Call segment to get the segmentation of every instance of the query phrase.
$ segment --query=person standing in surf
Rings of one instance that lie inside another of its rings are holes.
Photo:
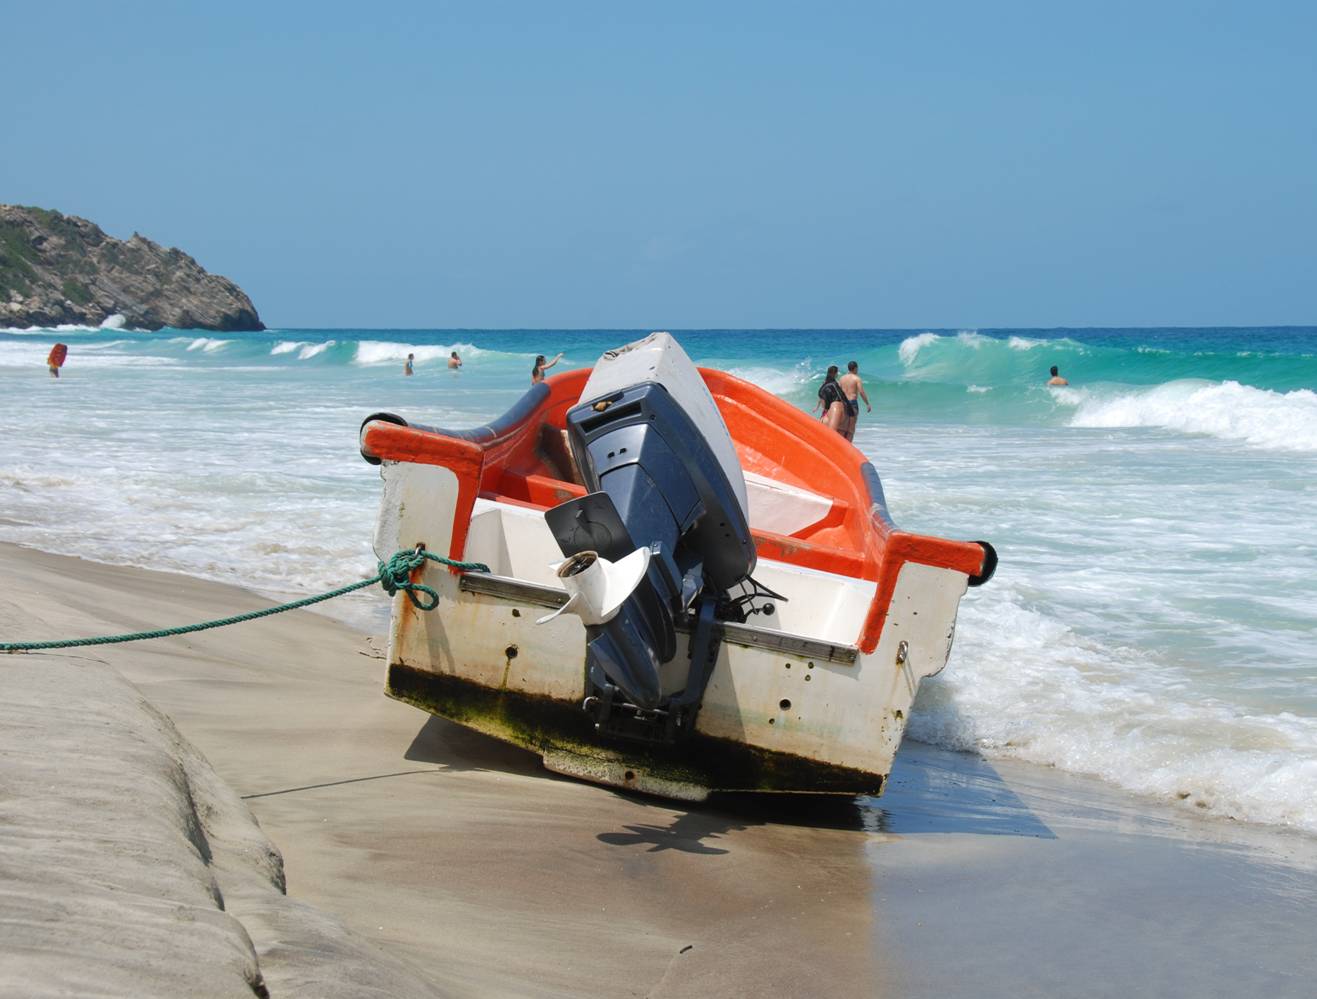
[[[531,378],[532,385],[537,384],[545,380],[545,376],[544,372],[555,365],[563,356],[561,351],[550,361],[546,362],[545,355],[537,355],[532,369]]]
[[[842,434],[846,415],[845,396],[837,379],[838,365],[831,365],[827,370],[824,382],[818,392],[818,400],[815,409],[822,409],[822,421],[830,428]]]
[[[60,376],[60,369],[64,363],[67,355],[67,346],[62,343],[56,343],[52,348],[47,359],[47,364],[51,377],[58,379]]]
[[[462,361],[455,350],[450,352],[450,357],[448,360],[448,369],[460,369],[462,365]]]
[[[414,373],[414,353],[408,353],[404,366],[404,376],[412,376]]]
[[[1068,380],[1059,375],[1058,366],[1053,365],[1050,369],[1050,373],[1051,377],[1047,383],[1048,386],[1068,386]]]
[[[847,366],[847,374],[840,376],[839,384],[845,398],[846,416],[842,434],[848,441],[853,440],[858,418],[858,400],[862,397],[868,412],[872,413],[872,408],[864,388],[862,380],[858,374],[858,362],[852,359]]]

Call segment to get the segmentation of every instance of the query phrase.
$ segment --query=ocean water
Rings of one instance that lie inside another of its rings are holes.
[[[995,580],[965,597],[950,667],[922,688],[909,734],[924,741],[1099,775],[1112,783],[1207,815],[1317,831],[1317,329],[883,331],[689,331],[676,334],[697,362],[729,369],[808,410],[826,365],[858,359],[875,412],[861,415],[857,444],[879,468],[895,521],[905,529],[994,542],[1002,561]],[[275,597],[307,594],[373,573],[372,537],[379,477],[357,454],[357,425],[371,411],[390,409],[424,422],[457,427],[481,423],[505,411],[527,388],[533,354],[566,352],[560,368],[590,365],[601,352],[646,331],[280,330],[251,335],[68,328],[0,333],[0,539],[109,562],[165,568],[251,587]],[[360,594],[325,609],[377,628],[385,615],[384,597]],[[71,347],[63,378],[49,379],[43,360],[56,339]],[[1044,386],[1052,363],[1072,380],[1068,389]],[[452,348],[466,360],[460,373],[443,364]],[[418,356],[415,377],[400,375],[408,351]]]

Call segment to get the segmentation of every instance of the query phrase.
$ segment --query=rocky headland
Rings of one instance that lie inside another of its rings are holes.
[[[206,272],[192,257],[178,249],[164,247],[136,233],[128,240],[113,239],[91,221],[45,209],[0,204],[0,328],[48,327],[63,324],[100,325],[112,316],[121,315],[125,326],[153,331],[164,327],[226,331],[261,330],[265,328],[248,296],[232,280]]]

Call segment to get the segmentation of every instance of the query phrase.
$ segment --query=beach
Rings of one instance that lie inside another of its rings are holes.
[[[697,807],[629,796],[549,774],[532,756],[383,697],[383,640],[321,615],[300,611],[220,630],[133,644],[4,657],[0,668],[29,671],[60,662],[120,674],[170,719],[244,802],[283,857],[289,899],[325,915],[390,963],[391,972],[452,996],[1068,995],[1303,996],[1317,971],[1310,935],[1317,906],[1317,842],[1301,833],[1210,818],[1050,768],[906,743],[883,799],[721,798]],[[16,639],[93,635],[190,622],[267,606],[267,599],[223,583],[0,545],[0,634]],[[317,994],[306,978],[287,974],[269,994]],[[60,994],[4,975],[0,987],[5,995]]]
[[[383,995],[648,996],[1308,995],[1315,962],[1308,953],[1317,895],[1317,711],[1313,693],[1311,545],[1293,529],[1317,516],[1317,355],[1313,330],[813,331],[806,338],[776,331],[685,331],[679,336],[697,362],[752,380],[807,411],[825,362],[857,357],[875,409],[862,415],[855,444],[876,464],[897,526],[947,537],[990,540],[1002,556],[995,578],[963,599],[948,667],[923,683],[882,799],[719,798],[698,807],[628,796],[547,773],[536,758],[383,696],[387,599],[377,590],[232,628],[132,644],[0,658],[21,675],[24,707],[8,731],[25,777],[4,799],[29,836],[9,843],[9,869],[26,871],[5,912],[66,911],[54,925],[33,916],[0,976],[10,995],[80,995],[43,976],[42,946],[83,933],[88,901],[43,885],[93,886],[102,905],[138,898],[157,935],[129,948],[109,933],[102,949],[66,945],[85,981],[112,965],[133,994],[178,994],[168,977],[133,977],[137,950],[171,975],[193,975],[186,948],[159,945],[161,904],[222,930],[227,950],[209,960],[239,992],[256,982],[274,995]],[[381,480],[356,452],[360,420],[382,409],[434,426],[477,427],[513,405],[525,389],[529,356],[566,349],[562,368],[582,367],[635,331],[274,330],[259,334],[114,329],[0,331],[0,440],[0,641],[113,634],[213,619],[328,590],[376,571],[370,543]],[[149,706],[94,714],[99,759],[156,731],[153,798],[137,798],[131,773],[77,767],[79,712],[104,687],[107,702]],[[164,774],[196,771],[224,822],[200,836]],[[160,857],[109,887],[102,857]],[[47,842],[59,879],[32,873],[26,844]],[[71,348],[62,378],[50,379],[41,364],[56,338]],[[1048,389],[1035,374],[1059,358],[1072,386]],[[174,724],[205,766],[157,729]],[[65,820],[95,836],[47,836]],[[459,373],[438,365],[456,348],[467,363]],[[179,813],[181,832],[151,818]],[[49,689],[32,671],[55,664]],[[197,994],[224,994],[210,975]]]
[[[744,378],[809,412],[827,365],[857,359],[874,408],[861,414],[855,443],[877,469],[893,520],[902,530],[994,544],[1002,559],[991,584],[966,594],[948,669],[922,684],[907,734],[941,747],[1058,767],[1199,813],[1317,833],[1317,675],[1310,637],[1317,629],[1317,548],[1298,526],[1317,522],[1317,328],[1243,329],[915,331],[883,330],[689,330],[675,334],[695,362]],[[471,428],[493,421],[522,398],[535,354],[567,352],[552,374],[593,364],[603,351],[646,335],[644,330],[271,330],[259,334],[81,328],[0,332],[0,439],[0,540],[122,565],[165,569],[246,587],[277,600],[308,596],[375,572],[370,540],[380,504],[380,475],[358,455],[357,431],[365,417],[384,410],[429,427]],[[384,629],[381,602],[350,594],[325,610],[367,632]],[[62,378],[50,379],[43,362],[56,340],[70,347]],[[1045,385],[1049,364],[1071,376],[1068,388]],[[466,359],[460,372],[445,367],[453,349]],[[401,375],[408,353],[416,355],[416,376]]]
[[[1116,7],[1088,5],[432,5],[395,6],[10,4],[6,64],[14,81],[0,198],[0,999],[839,996],[915,999],[1317,998],[1317,398],[1317,157],[1303,97],[1317,89],[1317,4]]]

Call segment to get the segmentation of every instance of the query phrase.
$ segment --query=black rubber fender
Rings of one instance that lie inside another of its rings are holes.
[[[367,451],[362,442],[367,425],[373,422],[383,422],[405,427],[411,426],[407,420],[395,414],[387,412],[378,412],[372,414],[364,419],[359,429],[359,448],[362,458],[368,463],[374,465],[381,465],[381,459]]]
[[[984,552],[984,560],[980,574],[969,576],[968,583],[969,587],[978,587],[988,582],[993,576],[998,564],[998,556],[993,545],[985,541],[976,541],[975,543],[981,546]]]

